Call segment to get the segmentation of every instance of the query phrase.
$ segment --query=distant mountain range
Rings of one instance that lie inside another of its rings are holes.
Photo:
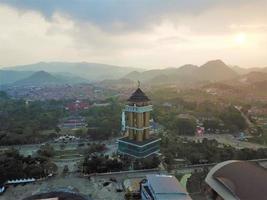
[[[50,85],[60,85],[66,83],[63,79],[59,78],[48,73],[44,71],[39,71],[32,74],[32,75],[26,78],[15,82],[13,85],[26,86],[33,86]]]
[[[224,83],[227,83],[229,85],[238,86],[242,85],[246,86],[255,84],[267,81],[267,73],[263,72],[256,72],[254,71],[247,74],[242,75],[232,80],[229,80]],[[266,90],[267,88],[267,83],[266,85]]]
[[[82,78],[71,75],[67,73],[63,75],[61,74],[51,74],[47,72],[43,71],[32,72],[28,71],[10,71],[0,70],[0,85],[11,86],[36,86],[55,85],[70,84],[85,83],[89,82],[89,81]]]
[[[202,82],[215,82],[224,80],[228,80],[238,76],[237,72],[236,72],[220,60],[214,60],[210,61],[199,67],[194,65],[185,65],[179,68],[170,68],[159,70],[151,70],[143,72],[132,72],[128,74],[124,77],[132,80],[139,80],[146,83],[154,85],[157,84],[161,85],[162,84],[178,84],[187,85],[194,84]]]
[[[236,72],[241,75],[247,74],[251,72],[263,72],[267,73],[267,67],[263,68],[242,68],[237,66],[233,66],[232,69]]]
[[[142,69],[127,67],[123,67],[111,65],[92,63],[82,62],[78,63],[56,62],[41,62],[36,64],[24,65],[16,66],[3,68],[3,70],[24,71],[45,71],[49,73],[69,73],[75,76],[77,76],[87,80],[92,81],[90,82],[108,79],[118,79],[135,70],[139,70],[142,71]]]
[[[190,86],[194,87],[195,86],[224,81],[236,82],[245,75],[255,71],[260,73],[267,72],[267,68],[256,68],[244,69],[236,66],[232,67],[227,66],[222,60],[213,60],[199,66],[189,64],[176,68],[157,69],[145,71],[142,69],[127,67],[120,67],[118,66],[84,62],[78,63],[52,62],[44,62],[28,65],[9,67],[0,70],[0,85],[12,85],[14,86],[19,85],[23,86],[38,85],[47,85],[70,84],[89,82],[96,82],[104,86],[115,87],[119,87],[120,83],[124,88],[128,85],[134,85],[138,80],[147,85],[176,85],[182,87]]]
[[[247,74],[241,75],[235,78],[230,80],[213,83],[207,84],[201,88],[206,90],[206,89],[218,92],[222,92],[227,95],[228,94],[228,96],[237,95],[241,95],[245,96],[249,94],[252,98],[262,96],[267,96],[267,73],[263,72],[254,72],[254,71]]]
[[[4,85],[13,83],[17,81],[28,77],[34,73],[35,72],[26,71],[22,71],[6,70],[0,70],[0,85]]]

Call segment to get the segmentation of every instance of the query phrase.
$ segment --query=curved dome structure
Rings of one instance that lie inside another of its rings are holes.
[[[267,184],[267,174],[266,169],[252,162],[246,161],[230,160],[218,164],[211,169],[207,176],[205,180],[208,185],[221,197],[224,199],[243,200],[241,199],[252,200],[256,200],[263,199],[263,197],[267,197],[266,182]]]

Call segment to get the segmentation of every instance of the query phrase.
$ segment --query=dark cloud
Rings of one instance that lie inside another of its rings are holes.
[[[36,10],[42,13],[48,20],[55,12],[59,12],[68,15],[75,20],[80,21],[88,21],[106,30],[117,30],[119,31],[137,29],[143,28],[160,22],[162,18],[167,18],[174,15],[186,13],[192,15],[197,15],[202,12],[203,12],[211,7],[218,6],[233,6],[246,3],[247,2],[252,2],[248,0],[196,0],[131,0],[0,0],[1,3],[4,3],[22,10]]]

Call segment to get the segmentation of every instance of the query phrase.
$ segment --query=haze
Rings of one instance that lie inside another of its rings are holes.
[[[64,0],[48,0],[44,1],[38,0],[0,0],[0,63],[1,67],[45,61],[57,61],[78,62],[82,61],[104,63],[125,66],[130,66],[146,68],[153,68],[176,67],[189,63],[200,65],[210,59],[222,59],[228,64],[246,67],[267,67],[267,23],[266,19],[267,1],[263,0],[254,1],[250,0],[231,0],[167,1],[161,0],[131,1],[109,0],[104,1]]]

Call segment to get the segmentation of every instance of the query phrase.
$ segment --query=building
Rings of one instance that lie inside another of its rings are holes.
[[[126,127],[125,136],[119,139],[118,140],[118,153],[123,155],[127,155],[131,156],[135,158],[144,158],[159,152],[160,138],[155,137],[151,132],[150,119],[150,113],[152,110],[152,106],[149,99],[142,90],[138,86],[138,88],[131,96],[128,100],[128,105],[126,105],[124,111],[126,119]]]
[[[209,193],[210,199],[218,200],[222,199],[237,200],[260,200],[266,199],[267,195],[267,185],[266,187],[267,179],[267,174],[266,169],[254,163],[248,161],[244,161],[230,160],[231,161],[226,161],[218,164],[211,169],[207,176],[205,180],[210,188]]]
[[[73,115],[73,116],[68,117],[62,120],[62,121],[59,125],[60,128],[73,129],[77,129],[86,127],[87,124],[84,117],[78,116]]]
[[[174,176],[166,175],[147,175],[146,179],[141,182],[141,199],[144,200],[191,200],[190,196],[188,194],[178,181]]]
[[[73,136],[69,135],[63,135],[65,136],[61,136],[55,139],[54,138],[54,142],[58,143],[57,142],[65,143],[72,142],[76,142],[80,140],[80,138],[78,137]]]
[[[82,102],[78,100],[74,101],[76,102],[70,103],[65,107],[65,110],[72,111],[70,112],[75,112],[83,110],[88,110],[90,106],[89,103],[85,102]]]

